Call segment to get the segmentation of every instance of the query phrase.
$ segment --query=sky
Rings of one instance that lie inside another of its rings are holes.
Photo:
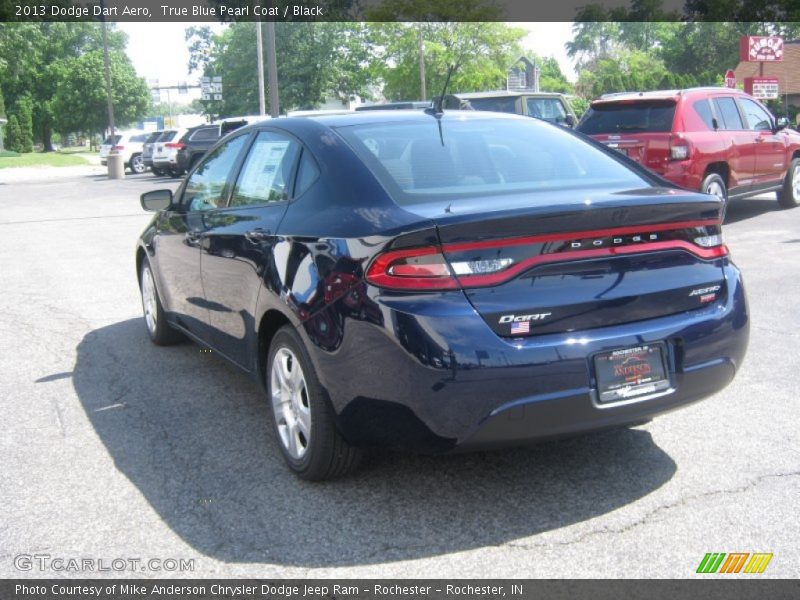
[[[117,23],[118,28],[128,34],[128,54],[138,74],[149,80],[158,79],[160,85],[175,85],[181,82],[197,83],[198,73],[190,75],[187,69],[189,54],[185,38],[185,29],[193,25],[210,25],[206,23],[158,23]],[[555,57],[568,79],[575,81],[576,75],[564,48],[564,43],[571,38],[571,23],[553,22],[549,23],[511,23],[511,25],[525,29],[530,32],[523,41],[522,47],[543,57]],[[189,90],[189,95],[179,96],[176,90],[170,92],[170,97],[173,102],[187,103],[200,95],[199,90]],[[225,25],[211,24],[212,28],[219,30]]]

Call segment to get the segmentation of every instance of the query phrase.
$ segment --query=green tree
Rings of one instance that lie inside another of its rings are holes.
[[[25,96],[18,99],[14,107],[14,112],[17,119],[19,131],[15,138],[18,153],[28,153],[33,151],[33,104],[29,96]]]
[[[17,118],[14,114],[9,116],[7,128],[6,129],[6,140],[5,145],[7,149],[16,152],[22,152],[20,142],[21,134]]]
[[[77,58],[72,58],[62,62],[60,66],[63,72],[52,103],[57,119],[57,126],[60,131],[79,131],[87,133],[100,133],[108,126],[107,115],[107,96],[104,71],[103,51],[97,50],[88,52]],[[150,95],[146,82],[138,76],[126,55],[120,52],[111,52],[110,60],[114,110],[116,125],[120,127],[130,124],[145,116],[150,103]]]
[[[449,91],[462,92],[501,88],[505,86],[506,70],[521,53],[519,42],[525,35],[524,30],[493,22],[430,22],[426,23],[400,23],[372,24],[376,42],[376,74],[383,82],[384,97],[394,100],[421,98],[420,59],[420,44],[425,65],[425,86],[429,98],[440,94],[450,67],[455,67],[450,82]]]

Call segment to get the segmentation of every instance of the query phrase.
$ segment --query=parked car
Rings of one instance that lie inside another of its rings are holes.
[[[518,116],[479,112],[431,114],[401,110],[273,120],[243,128],[218,141],[176,191],[158,190],[141,195],[142,208],[157,212],[138,241],[136,261],[147,333],[155,344],[170,344],[186,335],[245,370],[264,387],[270,404],[275,438],[288,466],[302,478],[323,480],[352,470],[364,446],[383,445],[433,452],[511,445],[641,422],[719,391],[732,380],[746,353],[749,318],[742,281],[721,238],[719,198],[674,187],[642,167],[568,129]]]
[[[516,91],[493,91],[484,92],[449,94],[445,96],[444,107],[451,109],[490,111],[524,115],[537,118],[571,128],[579,121],[567,97],[559,93]]]
[[[775,119],[765,106],[746,93],[728,88],[695,88],[682,90],[613,94],[606,95],[593,102],[579,124],[577,129],[616,150],[683,188],[700,191],[718,196],[727,204],[728,200],[776,191],[781,205],[788,208],[800,204],[800,135],[786,128],[788,119]]]
[[[163,132],[163,130],[156,130],[158,131],[151,132],[146,139],[143,145],[142,156],[142,161],[146,169],[150,167],[151,171],[153,167],[153,162],[152,157],[155,143],[159,137]],[[160,174],[153,170],[154,174],[160,175]]]
[[[132,173],[140,174],[145,172],[146,168],[142,160],[143,145],[148,136],[146,132],[135,130],[116,132],[113,137],[109,135],[101,144],[99,153],[101,164],[105,166],[107,163],[107,157],[112,149],[123,156],[123,160],[124,168],[130,169]]]
[[[174,177],[179,177],[182,173],[179,169],[177,159],[178,151],[182,146],[179,140],[187,130],[183,129],[171,129],[163,131],[154,144],[153,153],[153,172],[157,175],[168,174]]]
[[[220,137],[218,125],[202,125],[188,129],[180,139],[177,157],[177,168],[180,173],[189,172],[205,153]]]
[[[223,137],[229,133],[237,129],[247,125],[269,120],[271,117],[267,115],[252,115],[248,116],[241,116],[227,117],[219,120],[214,123],[220,127],[220,137]]]

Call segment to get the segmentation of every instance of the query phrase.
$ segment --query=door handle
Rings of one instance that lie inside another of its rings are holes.
[[[262,243],[271,239],[272,235],[270,231],[262,228],[256,228],[245,233],[244,236],[248,241],[255,244]]]

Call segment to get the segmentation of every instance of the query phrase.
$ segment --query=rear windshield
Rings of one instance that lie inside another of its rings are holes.
[[[153,143],[158,139],[162,132],[158,131],[150,134],[147,138],[145,143],[149,144]]]
[[[583,133],[590,135],[596,134],[638,132],[671,132],[675,108],[674,101],[662,102],[608,103],[600,103],[591,107],[583,118],[577,129]]]
[[[167,130],[163,131],[156,141],[159,142],[167,142],[171,141],[174,135],[178,133],[177,130]]]
[[[205,127],[207,128],[202,128],[190,133],[188,139],[196,141],[201,141],[214,140],[218,139],[219,135],[219,127]]]
[[[648,185],[643,178],[606,152],[587,143],[565,130],[531,119],[487,119],[473,120],[443,119],[441,123],[441,139],[437,120],[432,117],[425,120],[350,126],[337,129],[400,205],[441,201],[444,197],[487,196],[546,190],[590,188],[600,186],[627,189]]]
[[[473,98],[468,100],[469,105],[476,110],[484,111],[501,112],[513,114],[517,114],[517,103],[518,97],[509,97],[479,98]]]

